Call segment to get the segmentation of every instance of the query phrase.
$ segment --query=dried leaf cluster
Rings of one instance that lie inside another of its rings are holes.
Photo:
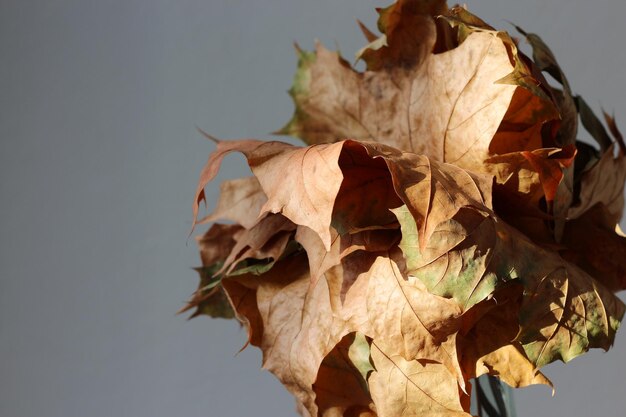
[[[369,43],[357,55],[367,66],[361,73],[335,52],[318,45],[313,53],[298,49],[299,65],[291,92],[296,108],[293,118],[279,133],[300,137],[308,147],[254,140],[220,141],[201,174],[194,206],[196,219],[206,184],[214,178],[225,155],[237,151],[245,156],[254,176],[223,182],[217,208],[200,223],[227,220],[233,224],[215,224],[198,240],[202,258],[201,283],[186,308],[215,317],[235,317],[247,327],[249,343],[263,350],[263,367],[273,373],[297,399],[299,411],[306,416],[468,416],[470,379],[488,373],[515,387],[550,383],[539,368],[556,360],[568,361],[592,348],[609,349],[624,312],[624,304],[613,293],[626,288],[626,238],[615,229],[623,210],[623,191],[626,178],[626,147],[613,118],[605,115],[609,134],[584,101],[573,93],[552,53],[539,37],[517,28],[532,48],[532,59],[518,49],[518,40],[488,25],[462,7],[448,7],[443,0],[400,0],[379,12],[379,36],[360,25]],[[597,142],[597,147],[576,140],[579,119]]]

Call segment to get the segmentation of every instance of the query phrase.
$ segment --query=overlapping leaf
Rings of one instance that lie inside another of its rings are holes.
[[[612,138],[586,103],[575,95],[551,51],[538,36],[521,31],[533,49],[533,60],[522,53],[514,39],[458,6],[449,9],[443,0],[400,0],[379,11],[379,37],[360,24],[369,44],[357,54],[367,64],[364,72],[357,71],[338,55],[318,45],[314,54],[298,49],[300,62],[291,94],[296,105],[295,115],[282,132],[302,137],[310,146],[300,148],[279,142],[219,141],[202,173],[193,206],[196,220],[206,184],[215,177],[227,153],[243,152],[255,177],[224,182],[216,209],[201,221],[231,220],[235,225],[215,225],[199,240],[202,261],[200,286],[186,308],[221,318],[235,316],[248,328],[248,342],[263,350],[263,364],[294,394],[299,411],[306,416],[468,416],[470,379],[488,373],[516,387],[551,383],[538,369],[554,360],[568,361],[592,348],[609,349],[624,312],[624,304],[611,292],[626,288],[626,239],[613,231],[622,214],[626,146],[613,117],[604,116]],[[601,148],[576,142],[578,116]],[[543,75],[549,74],[560,85],[552,87]]]

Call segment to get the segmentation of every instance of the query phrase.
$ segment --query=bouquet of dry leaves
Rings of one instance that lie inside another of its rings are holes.
[[[612,117],[604,114],[608,132],[581,97],[575,95],[549,48],[535,35],[516,28],[532,48],[532,59],[517,48],[520,40],[493,28],[460,6],[449,8],[443,0],[401,0],[379,11],[379,36],[360,25],[368,43],[357,55],[367,66],[361,73],[339,55],[318,45],[313,53],[298,49],[299,63],[291,93],[296,109],[292,120],[278,133],[300,137],[307,147],[255,140],[219,141],[201,175],[194,206],[194,219],[204,198],[204,187],[215,177],[224,156],[234,151],[244,154],[254,176],[223,182],[216,209],[199,223],[225,219],[231,224],[215,224],[198,240],[202,261],[200,285],[186,308],[215,317],[235,317],[247,327],[249,343],[263,350],[263,367],[273,373],[297,399],[299,411],[306,416],[469,416],[470,379],[487,373],[514,387],[551,383],[539,369],[556,360],[568,361],[592,348],[609,349],[626,307],[614,293],[626,288],[626,239],[616,226],[621,216],[626,169],[626,145]],[[597,143],[587,144],[576,140],[579,119]]]

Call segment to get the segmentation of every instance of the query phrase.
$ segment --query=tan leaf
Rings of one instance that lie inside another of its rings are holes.
[[[501,40],[494,33],[478,32],[472,34],[456,49],[437,55],[429,54],[416,66],[401,66],[360,73],[354,70],[336,54],[318,45],[315,55],[302,52],[300,59],[301,64],[292,93],[297,108],[294,119],[280,132],[301,137],[308,143],[334,142],[343,138],[378,141],[400,149],[427,155],[437,160],[454,163],[465,168],[480,169],[482,162],[488,155],[489,144],[505,114],[516,87],[496,82],[513,71],[507,49]],[[420,49],[430,52],[435,44],[436,34],[430,17],[429,29]],[[380,48],[399,48],[397,44]],[[452,72],[454,77],[440,76]]]
[[[243,178],[225,181],[220,186],[220,196],[215,211],[201,220],[197,223],[208,223],[220,219],[227,219],[241,225],[247,229],[252,228],[257,222],[263,206],[267,200],[267,198],[255,176]]]
[[[564,148],[543,148],[530,151],[515,152],[491,157],[486,162],[488,171],[493,172],[495,179],[494,194],[499,210],[507,221],[525,231],[532,239],[542,240],[541,236],[545,235],[547,241],[559,241],[566,218],[573,196],[572,174],[574,158],[576,154],[576,149],[573,145],[569,145]],[[551,221],[546,222],[539,233],[527,227],[522,226],[526,220],[522,217],[535,217]]]
[[[433,17],[444,14],[448,9],[445,0],[416,1],[412,0],[399,0],[390,6],[379,10],[378,28],[383,32],[382,36],[376,39],[372,39],[370,44],[356,55],[366,62],[368,70],[374,71],[389,67],[414,67],[423,62],[433,49],[433,40],[436,36],[436,24]]]
[[[235,237],[243,230],[241,226],[237,225],[233,225],[213,224],[209,230],[203,235],[196,239],[199,247],[201,259],[204,266],[209,266],[218,262],[226,259],[236,243]]]
[[[501,123],[489,146],[490,153],[497,155],[508,154],[513,152],[532,151],[544,147],[542,131],[547,122],[561,118],[553,102],[524,88],[517,88]]]
[[[233,301],[237,313],[242,315],[251,328],[250,342],[261,347],[263,354],[263,367],[273,373],[285,386],[306,408],[311,415],[317,415],[317,408],[313,386],[322,361],[347,332],[342,320],[334,318],[329,297],[328,287],[325,280],[321,280],[315,287],[311,288],[306,259],[302,256],[294,256],[279,262],[272,270],[260,277],[244,276],[224,280],[224,287]],[[246,288],[254,289],[254,297],[241,291],[245,296],[236,300],[231,291],[234,282],[237,289]]]
[[[385,145],[370,143],[361,143],[372,157],[383,158],[386,162],[393,181],[393,185],[396,193],[409,209],[416,221],[420,232],[420,245],[424,246],[437,226],[453,217],[463,207],[469,206],[489,212],[491,208],[491,178],[486,176],[472,173],[449,164],[443,164],[432,160],[427,157],[397,150]],[[348,140],[345,148],[350,149],[358,143]]]
[[[372,357],[376,371],[371,374],[369,381],[370,392],[376,406],[376,410],[379,417],[411,417],[415,416],[434,417],[469,417],[468,410],[463,407],[454,375],[443,365],[429,361],[407,360],[400,355],[386,351],[385,346],[381,346],[375,340],[372,344]]]
[[[543,79],[538,76],[535,77],[540,79],[543,85],[549,89],[560,114],[561,122],[558,127],[559,129],[555,144],[548,144],[545,146],[555,146],[564,147],[575,143],[577,131],[578,119],[578,110],[568,82],[553,53],[550,49],[540,37],[533,33],[528,33],[518,26],[514,26],[524,36],[533,49],[533,55],[534,63],[541,71],[545,71],[561,84],[562,90],[551,86]]]
[[[198,220],[199,208],[200,203],[206,202],[205,192],[204,189],[207,184],[214,179],[218,172],[225,156],[234,151],[245,152],[250,152],[265,142],[253,140],[246,140],[244,141],[234,141],[230,142],[224,141],[216,141],[217,145],[216,151],[210,154],[207,162],[201,172],[194,199],[193,207],[193,220],[192,231]],[[210,139],[215,141],[213,138],[205,134]]]
[[[228,273],[232,272],[239,262],[248,259],[270,259],[277,260],[284,251],[296,227],[294,224],[285,217],[279,214],[270,214],[266,216],[250,229],[244,229],[235,235],[235,243],[218,273]]]
[[[387,227],[392,224],[397,225],[396,219],[388,209],[400,206],[402,202],[394,190],[392,178],[387,165],[383,159],[368,155],[366,147],[350,142],[346,142],[339,159],[339,165],[344,177],[339,192],[335,201],[332,217],[332,226],[341,234],[352,233],[367,229]]]
[[[494,171],[496,181],[511,191],[526,196],[529,205],[538,206],[540,198],[544,197],[551,209],[553,205],[557,194],[557,190],[564,177],[564,170],[573,164],[576,149],[573,145],[562,149],[556,148],[544,148],[531,151],[524,151],[495,156],[486,161],[490,169]]]
[[[268,212],[282,214],[296,224],[307,226],[319,234],[326,248],[330,249],[330,226],[334,202],[343,178],[338,165],[339,154],[343,145],[337,144],[303,148],[279,142],[268,142],[247,140],[228,142],[220,141],[215,152],[210,157],[202,172],[196,194],[193,216],[197,215],[198,205],[204,198],[204,186],[214,178],[225,155],[236,150],[245,155],[252,170],[268,199],[261,209],[261,214]]]
[[[436,361],[446,366],[452,376],[456,376],[459,384],[465,386],[456,354],[455,335],[460,325],[460,309],[453,301],[430,294],[420,280],[414,277],[404,278],[395,262],[388,258],[378,256],[368,272],[368,285],[365,299],[369,320],[370,332],[362,331],[379,343],[383,343],[408,360],[417,359]]]
[[[595,347],[607,349],[613,341],[615,332],[624,313],[624,304],[605,288],[581,270],[567,263],[555,252],[545,250],[531,242],[520,232],[500,221],[475,213],[473,222],[468,212],[462,213],[461,221],[454,219],[440,226],[439,235],[434,234],[423,253],[417,242],[417,230],[409,212],[398,210],[397,214],[402,227],[402,240],[400,245],[406,260],[407,274],[419,277],[432,293],[455,299],[462,311],[466,311],[480,302],[493,296],[494,291],[508,282],[518,281],[523,285],[525,297],[520,312],[521,330],[519,340],[531,362],[538,368],[557,359],[567,361]]]
[[[497,219],[470,207],[464,207],[452,219],[440,224],[433,234],[427,245],[423,248],[418,244],[419,233],[412,215],[406,208],[400,208],[394,211],[401,223],[402,235],[400,246],[406,261],[407,274],[418,277],[426,286],[431,293],[454,300],[462,312],[466,312],[479,302],[491,297],[495,290],[509,281],[518,277],[509,267],[509,257],[514,254],[501,239],[502,225]]]
[[[259,311],[256,298],[258,282],[249,276],[244,276],[238,279],[229,278],[222,281],[222,286],[232,306],[237,318],[246,328],[248,335],[247,343],[241,348],[243,349],[249,344],[260,347],[263,339],[263,321]]]
[[[366,230],[352,234],[340,235],[331,227],[331,248],[327,252],[319,236],[310,229],[304,226],[299,226],[294,239],[301,244],[307,253],[311,278],[311,285],[315,285],[320,277],[331,268],[339,264],[342,259],[354,252],[361,250],[371,252],[388,252],[398,241],[398,235],[397,230]]]
[[[238,314],[244,316],[248,325],[258,322],[252,296],[243,302],[230,292],[234,284],[241,294],[241,286],[256,290],[256,307],[262,323],[252,327],[250,339],[254,341],[254,335],[263,334],[259,343],[264,355],[264,367],[274,373],[305,407],[311,415],[316,415],[315,392],[311,389],[323,360],[346,334],[357,331],[377,340],[387,340],[396,348],[397,354],[410,359],[443,362],[450,375],[456,378],[454,384],[464,384],[454,349],[454,333],[458,324],[458,309],[448,300],[429,294],[417,279],[407,281],[402,277],[398,268],[391,259],[361,251],[353,254],[344,260],[347,268],[337,267],[330,270],[312,287],[306,264],[302,256],[293,256],[280,261],[273,269],[259,277],[249,276],[227,278],[222,282]]]

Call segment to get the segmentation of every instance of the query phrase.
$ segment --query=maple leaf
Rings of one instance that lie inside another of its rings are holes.
[[[230,220],[248,229],[252,228],[258,221],[262,209],[267,200],[267,198],[258,181],[255,177],[243,178],[225,181],[220,186],[220,197],[218,201],[216,210],[199,221],[200,224],[212,222],[216,220]]]
[[[521,343],[515,340],[519,330],[518,317],[522,299],[522,287],[518,284],[513,284],[495,293],[493,298],[485,301],[465,317],[466,322],[457,338],[462,367],[468,377],[478,377],[485,374],[496,376],[512,387],[523,387],[535,384],[544,384],[552,387],[552,383],[544,376],[525,354]]]
[[[364,334],[353,332],[344,337],[323,360],[313,386],[319,411],[319,415],[324,416],[344,415],[366,417],[375,417],[373,401],[369,393],[369,388],[366,381],[370,373],[375,370],[371,362],[369,344]]]
[[[381,30],[390,31],[360,54],[370,67],[364,74],[355,70],[337,54],[318,44],[315,53],[299,51],[299,67],[291,93],[297,108],[294,117],[279,133],[299,136],[308,143],[333,142],[343,138],[382,142],[400,149],[426,155],[440,161],[451,162],[466,168],[479,169],[487,156],[490,142],[508,108],[517,86],[498,82],[514,71],[507,47],[495,32],[477,31],[471,34],[455,49],[439,54],[432,53],[437,37],[436,25],[431,14],[426,13],[429,4],[438,5],[444,2],[402,1],[381,12]],[[437,15],[441,10],[436,6],[433,10]],[[453,72],[453,77],[443,76]],[[373,64],[380,61],[386,65]]]
[[[377,370],[369,378],[370,391],[380,417],[401,416],[405,417],[419,415],[437,417],[443,416],[450,417],[468,417],[467,408],[462,402],[453,376],[440,363],[425,361],[408,361],[400,355],[387,352],[377,344],[372,343],[372,359]]]
[[[217,173],[224,157],[235,150],[245,155],[251,168],[268,199],[262,207],[259,215],[269,212],[274,213],[281,213],[296,224],[307,226],[319,234],[326,248],[330,247],[330,225],[333,204],[342,181],[341,172],[338,165],[338,158],[342,144],[326,145],[313,148],[300,148],[285,143],[246,140],[233,142],[219,141],[216,152],[211,155],[201,175],[194,204],[194,218],[197,218],[199,204],[204,198],[204,187]],[[286,175],[296,165],[301,173],[318,172],[314,176],[298,175]]]

